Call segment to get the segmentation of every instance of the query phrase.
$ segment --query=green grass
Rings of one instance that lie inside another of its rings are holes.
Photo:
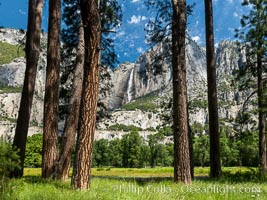
[[[128,126],[123,124],[116,124],[109,126],[108,129],[114,131],[121,131],[130,132],[134,130],[142,131],[142,129],[133,125]]]
[[[131,102],[123,105],[122,107],[122,111],[123,110],[129,111],[138,109],[143,111],[147,111],[156,112],[158,107],[157,103],[155,101],[159,98],[155,95],[157,94],[153,92],[138,98]]]
[[[16,119],[15,118],[11,118],[6,116],[0,116],[0,121],[8,121],[14,123],[16,123]]]
[[[92,176],[96,176],[97,177],[101,176],[104,177],[121,177],[119,178],[128,177],[173,177],[173,168],[171,167],[166,167],[144,168],[113,168],[108,167],[104,168],[92,168]],[[224,168],[223,169],[223,177],[236,178],[240,177],[241,180],[241,178],[245,180],[250,178],[251,179],[257,179],[257,177],[255,177],[257,173],[257,168],[243,167],[226,167]],[[208,177],[209,173],[209,167],[195,167],[194,172],[196,177]],[[24,168],[24,175],[27,176],[41,176],[41,168]]]
[[[235,167],[222,169],[227,176],[223,176],[220,180],[215,180],[208,178],[209,168],[196,168],[195,172],[198,177],[190,185],[176,184],[172,181],[172,178],[167,179],[155,179],[154,176],[158,177],[172,175],[173,169],[169,167],[161,168],[126,169],[112,168],[99,168],[92,171],[93,176],[90,190],[86,191],[73,191],[70,185],[70,180],[63,182],[51,180],[45,180],[40,178],[41,169],[25,169],[25,177],[21,179],[11,180],[8,186],[8,191],[6,194],[6,199],[31,200],[31,199],[42,200],[76,200],[86,200],[95,199],[112,200],[116,199],[139,200],[144,200],[149,199],[158,200],[167,199],[165,200],[191,199],[200,200],[204,199],[217,200],[241,200],[257,199],[262,200],[267,199],[267,185],[264,181],[256,180],[240,180],[232,180],[233,176],[228,176],[230,174],[235,175],[239,173],[245,176],[249,173],[253,174],[256,168]],[[144,177],[144,179],[138,179],[135,177]]]
[[[193,109],[194,108],[207,108],[208,106],[208,102],[205,100],[193,100],[188,103],[189,108]]]
[[[0,65],[4,64],[9,63],[14,59],[20,57],[24,57],[25,55],[25,53],[21,47],[17,45],[12,45],[4,42],[0,42]]]
[[[22,92],[22,88],[20,87],[6,86],[1,86],[0,84],[0,94],[9,93],[21,93]]]

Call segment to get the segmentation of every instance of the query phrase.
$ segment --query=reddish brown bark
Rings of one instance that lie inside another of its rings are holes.
[[[86,0],[81,0],[81,11],[82,19],[84,26],[85,51],[83,88],[82,95],[80,115],[79,129],[78,133],[76,151],[76,155],[73,175],[72,180],[72,185],[74,189],[89,189],[90,185],[91,172],[92,156],[92,152],[96,120],[96,112],[98,96],[100,59],[101,29],[99,10],[97,1],[93,0],[88,1]]]
[[[54,173],[55,169],[55,164],[57,160],[57,147],[58,125],[58,111],[59,93],[58,95],[59,87],[59,80],[60,58],[60,28],[61,6],[61,0],[49,0],[49,16],[48,39],[47,59],[46,80],[45,90],[44,109],[44,122],[43,145],[42,175],[43,178],[47,178],[51,177]]]
[[[173,126],[174,136],[174,181],[176,182],[191,183],[190,156],[189,150],[188,131],[187,93],[186,80],[186,62],[185,51],[186,21],[186,0],[172,0],[173,9],[172,30],[172,56],[173,78],[173,117],[174,122]]]

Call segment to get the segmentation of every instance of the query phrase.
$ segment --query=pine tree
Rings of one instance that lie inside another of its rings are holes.
[[[37,69],[40,51],[40,38],[42,18],[43,4],[43,0],[30,0],[28,10],[28,21],[26,39],[26,67],[24,79],[23,89],[19,109],[17,122],[13,144],[13,146],[19,149],[20,163],[21,167],[14,169],[10,176],[19,177],[23,176],[23,170],[25,157],[26,143],[28,132],[30,118],[33,98],[34,92]]]
[[[61,148],[59,157],[56,168],[56,175],[58,179],[65,180],[68,178],[69,171],[71,163],[71,156],[74,144],[75,144],[75,138],[78,125],[80,109],[81,96],[82,92],[83,73],[84,59],[84,32],[82,23],[80,24],[79,39],[77,50],[76,63],[75,67],[74,72],[73,82],[68,107],[68,112],[66,118],[65,123],[61,145]]]
[[[186,28],[186,23],[187,19],[186,14],[186,0],[173,0],[172,3],[173,8],[172,25],[172,57],[173,79],[173,115],[174,147],[174,182],[182,182],[187,184],[191,183],[190,158],[189,148],[188,131],[188,114],[187,97],[186,74],[186,63],[185,50]]]
[[[59,79],[60,57],[60,29],[61,7],[61,0],[49,0],[49,16],[48,39],[47,59],[46,80],[45,90],[44,109],[44,122],[43,145],[42,170],[42,178],[48,178],[52,176],[54,172],[58,154],[57,149],[58,125],[58,109],[59,97],[58,93],[59,89]]]
[[[91,172],[92,156],[93,145],[95,128],[96,120],[96,114],[98,94],[99,80],[100,55],[101,53],[101,23],[98,2],[94,0],[87,1],[85,0],[81,0],[81,10],[82,22],[84,25],[85,55],[84,60],[84,74],[82,96],[80,114],[80,119],[79,128],[76,147],[76,156],[74,165],[74,169],[72,179],[72,185],[74,189],[89,189],[90,185]]]
[[[219,129],[218,114],[217,97],[216,74],[216,66],[215,59],[214,44],[213,21],[212,0],[205,0],[205,4],[206,38],[206,52],[207,68],[208,90],[208,100],[209,120],[209,124],[210,146],[210,177],[217,177],[221,176],[220,152],[219,144]]]
[[[79,3],[74,0],[65,0],[65,5],[63,17],[65,22],[68,26],[68,28],[64,30],[62,35],[64,43],[67,48],[67,57],[74,52],[73,49],[76,48],[76,42],[78,41],[78,46],[75,52],[77,53],[72,56],[76,56],[76,61],[73,80],[72,87],[70,94],[68,108],[61,145],[61,149],[59,159],[57,163],[56,172],[58,178],[63,180],[68,177],[68,173],[70,166],[71,157],[71,153],[75,144],[75,138],[78,124],[80,109],[80,104],[82,85],[83,76],[84,52],[84,39],[83,26],[81,21],[81,17],[79,13],[80,9]],[[101,44],[103,49],[104,48],[101,60],[103,64],[113,66],[116,62],[116,58],[113,47],[113,40],[109,36],[109,30],[115,27],[119,24],[121,20],[120,7],[116,0],[102,0],[100,4],[101,12],[102,36]],[[102,80],[106,78],[105,74],[105,68],[103,67],[101,68],[100,79]],[[79,35],[78,39],[76,37],[77,27],[80,27]],[[98,108],[106,109],[101,105],[98,101]],[[67,74],[71,73],[71,71],[66,70]],[[101,90],[98,92],[103,93],[103,91]],[[97,113],[100,115],[100,112]]]
[[[240,70],[240,74],[243,79],[248,80],[246,83],[253,81],[251,77],[247,78],[249,75],[253,77],[257,80],[256,86],[257,90],[258,102],[258,117],[259,139],[259,150],[260,166],[260,170],[263,175],[267,173],[266,146],[266,138],[265,134],[266,130],[266,96],[263,94],[266,90],[266,80],[264,80],[264,74],[267,72],[266,67],[266,54],[267,50],[266,45],[267,30],[266,26],[267,20],[267,10],[266,6],[267,4],[266,0],[258,0],[252,1],[244,0],[242,4],[244,6],[250,6],[251,9],[248,15],[244,15],[241,20],[242,28],[238,32],[237,36],[245,49],[246,55],[246,59],[243,66]],[[250,84],[246,84],[248,89],[248,87]]]
[[[158,73],[162,73],[162,63],[168,59],[177,59],[177,52],[171,51],[173,48],[173,31],[177,30],[173,28],[174,22],[174,7],[173,9],[174,3],[177,5],[177,1],[173,2],[168,0],[146,0],[145,2],[149,10],[156,11],[156,15],[155,19],[149,21],[145,29],[147,32],[147,40],[149,45],[153,46],[161,43],[164,44],[165,48],[170,50],[164,51],[162,52],[166,54],[159,54],[153,58],[154,62],[152,67],[155,68]],[[190,155],[190,164],[191,178],[195,177],[194,176],[194,172],[193,149],[193,144],[192,135],[189,127],[188,110],[186,114],[188,124],[188,128],[186,128],[188,136],[189,147]],[[186,5],[185,12],[186,17],[192,14],[194,4],[190,5]],[[176,113],[178,108],[174,108],[175,104],[173,104],[173,112]],[[177,152],[178,151],[174,151],[174,157],[178,158]],[[176,94],[174,94],[172,98],[177,98]],[[178,130],[174,129],[174,134]],[[186,38],[186,31],[184,36]],[[180,4],[179,6],[179,12],[180,10]],[[174,65],[172,62],[172,68]],[[185,62],[183,66],[185,68]],[[174,91],[178,91],[175,88]],[[177,118],[172,120],[175,121]],[[183,65],[181,63],[180,67]],[[173,123],[177,123],[177,121]],[[186,90],[186,84],[185,87]],[[173,71],[174,73],[174,68]]]

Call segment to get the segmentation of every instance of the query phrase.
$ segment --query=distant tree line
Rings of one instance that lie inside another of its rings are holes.
[[[162,131],[149,135],[146,140],[138,134],[138,130],[133,130],[126,134],[120,139],[117,138],[112,140],[102,139],[94,141],[93,150],[92,167],[112,167],[125,168],[160,167],[173,166],[173,143],[163,143],[165,135]],[[225,126],[220,132],[220,145],[221,163],[223,167],[232,166],[240,166],[257,167],[259,162],[258,149],[258,139],[256,131],[246,132],[241,135],[232,136],[229,128]],[[25,160],[25,166],[30,167],[41,167],[42,159],[42,134],[38,134],[28,137]],[[204,167],[209,166],[209,136],[205,134],[196,134],[193,138],[195,166],[199,166]],[[201,133],[198,131],[206,129],[203,127],[192,126],[195,133]],[[75,152],[72,152],[72,159],[74,158]]]

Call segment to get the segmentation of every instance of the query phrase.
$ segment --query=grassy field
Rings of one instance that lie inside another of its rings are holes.
[[[7,188],[8,193],[5,194],[5,199],[32,200],[30,199],[40,200],[51,200],[49,199],[57,200],[66,199],[73,200],[101,199],[105,200],[138,199],[143,200],[148,199],[159,200],[166,199],[181,200],[194,199],[196,200],[211,199],[241,199],[267,199],[267,185],[265,181],[257,178],[256,169],[246,168],[223,168],[223,177],[219,180],[213,180],[208,178],[209,168],[196,168],[195,172],[196,178],[191,185],[176,184],[172,181],[172,168],[158,168],[152,169],[148,168],[142,169],[129,169],[107,168],[92,169],[92,176],[91,189],[88,191],[73,191],[70,185],[70,179],[66,182],[62,182],[51,180],[44,180],[40,178],[41,169],[25,169],[25,177],[21,179],[9,181]]]

